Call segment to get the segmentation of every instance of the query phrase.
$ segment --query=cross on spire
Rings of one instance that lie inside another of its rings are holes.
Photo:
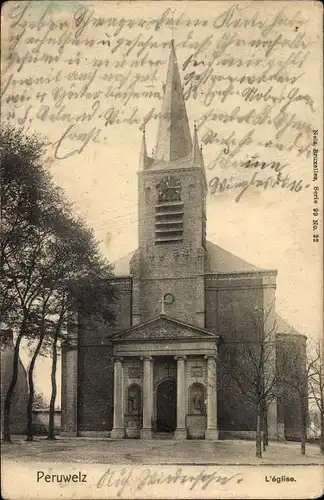
[[[175,30],[174,23],[174,11],[172,11],[172,20],[171,29],[172,39],[172,43],[174,40],[174,28]]]

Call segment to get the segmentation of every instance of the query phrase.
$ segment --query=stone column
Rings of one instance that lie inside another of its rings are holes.
[[[282,426],[278,425],[277,404],[277,397],[268,405],[267,412],[268,434],[268,438],[270,439],[277,440],[282,439],[284,436],[284,426]]]
[[[114,358],[114,416],[113,428],[111,432],[111,438],[115,439],[119,439],[123,438],[125,434],[124,423],[124,391],[123,368],[123,358]]]
[[[79,318],[78,313],[75,307],[71,307],[67,327],[68,339],[62,344],[62,371],[61,369],[62,382],[61,389],[62,393],[61,397],[62,403],[61,430],[61,436],[76,437],[78,432],[78,360],[79,342],[78,338],[79,332]]]
[[[62,407],[61,430],[61,436],[76,437],[77,435],[77,408],[78,400],[77,402],[78,392],[78,338],[71,338],[62,345]]]
[[[141,430],[140,435],[141,439],[151,439],[153,434],[152,428],[153,408],[153,358],[150,356],[146,356],[141,358],[143,362],[143,426]]]
[[[283,390],[282,383],[279,382],[278,387],[277,401],[277,405],[278,431],[278,440],[285,440],[285,435],[284,414],[284,399],[285,395]]]
[[[261,308],[256,310],[256,313],[260,314],[260,316],[256,316],[256,321],[258,321],[258,327],[263,329],[264,335],[258,335],[262,338],[264,338],[265,346],[267,351],[266,360],[264,364],[264,368],[266,380],[273,381],[278,374],[276,372],[277,368],[276,353],[276,338],[277,328],[276,324],[275,301],[276,279],[277,271],[270,271],[265,275],[263,277],[263,303]],[[268,434],[269,439],[277,440],[282,437],[283,426],[280,425],[277,405],[277,394],[273,401],[269,404],[267,412]]]
[[[174,436],[175,439],[182,440],[187,438],[186,421],[186,385],[185,368],[185,364],[186,356],[176,356],[175,358],[177,361],[177,427]]]
[[[207,359],[207,428],[205,432],[205,439],[210,439],[214,440],[218,439],[217,418],[217,376],[216,355],[206,355],[204,359]]]

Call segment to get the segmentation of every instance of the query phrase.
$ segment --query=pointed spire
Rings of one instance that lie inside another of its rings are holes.
[[[201,151],[199,145],[198,139],[197,128],[196,123],[194,123],[194,127],[193,146],[193,165],[196,166],[200,166],[201,164],[202,156]]]
[[[166,82],[164,90],[161,113],[158,130],[156,150],[155,158],[167,161],[174,160],[187,156],[192,150],[192,142],[180,77],[174,45],[174,41],[172,39]]]
[[[149,158],[147,154],[147,150],[145,133],[145,129],[143,129],[143,133],[141,146],[139,164],[139,170],[145,170],[149,165]]]
[[[193,166],[199,166],[201,169],[203,173],[205,182],[205,185],[207,185],[205,168],[203,154],[202,150],[202,146],[199,146],[199,142],[198,137],[196,122],[194,124],[193,145]]]
[[[204,177],[205,187],[207,190],[207,182],[206,171],[204,161],[203,152],[203,148],[201,144],[200,149],[200,162],[201,168],[203,172]]]

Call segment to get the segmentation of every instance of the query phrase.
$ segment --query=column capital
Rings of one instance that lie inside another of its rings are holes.
[[[185,360],[183,361],[187,360],[187,357],[184,355],[180,355],[178,356],[174,356],[174,358],[176,361],[181,360]]]
[[[76,336],[70,336],[66,338],[62,341],[62,347],[69,349],[77,348],[78,346],[78,337]]]
[[[119,361],[120,362],[122,363],[124,360],[124,358],[120,356],[113,356],[112,359],[114,363]]]
[[[143,361],[147,360],[149,361],[153,361],[153,357],[149,355],[145,356],[140,357],[140,360]]]
[[[216,360],[217,358],[218,357],[214,354],[206,354],[204,357],[204,359],[209,360],[207,359],[212,359]]]

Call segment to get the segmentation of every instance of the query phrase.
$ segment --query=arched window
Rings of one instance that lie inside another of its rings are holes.
[[[192,182],[189,186],[189,199],[192,199],[194,196],[195,185]]]
[[[151,198],[151,189],[150,187],[146,187],[145,190],[145,201],[146,203],[150,202]]]
[[[203,385],[199,383],[194,383],[190,386],[189,391],[189,413],[192,415],[204,415],[205,413],[205,389]]]
[[[129,416],[130,415],[140,415],[141,411],[141,387],[136,384],[132,384],[128,389],[128,405],[127,407]]]

